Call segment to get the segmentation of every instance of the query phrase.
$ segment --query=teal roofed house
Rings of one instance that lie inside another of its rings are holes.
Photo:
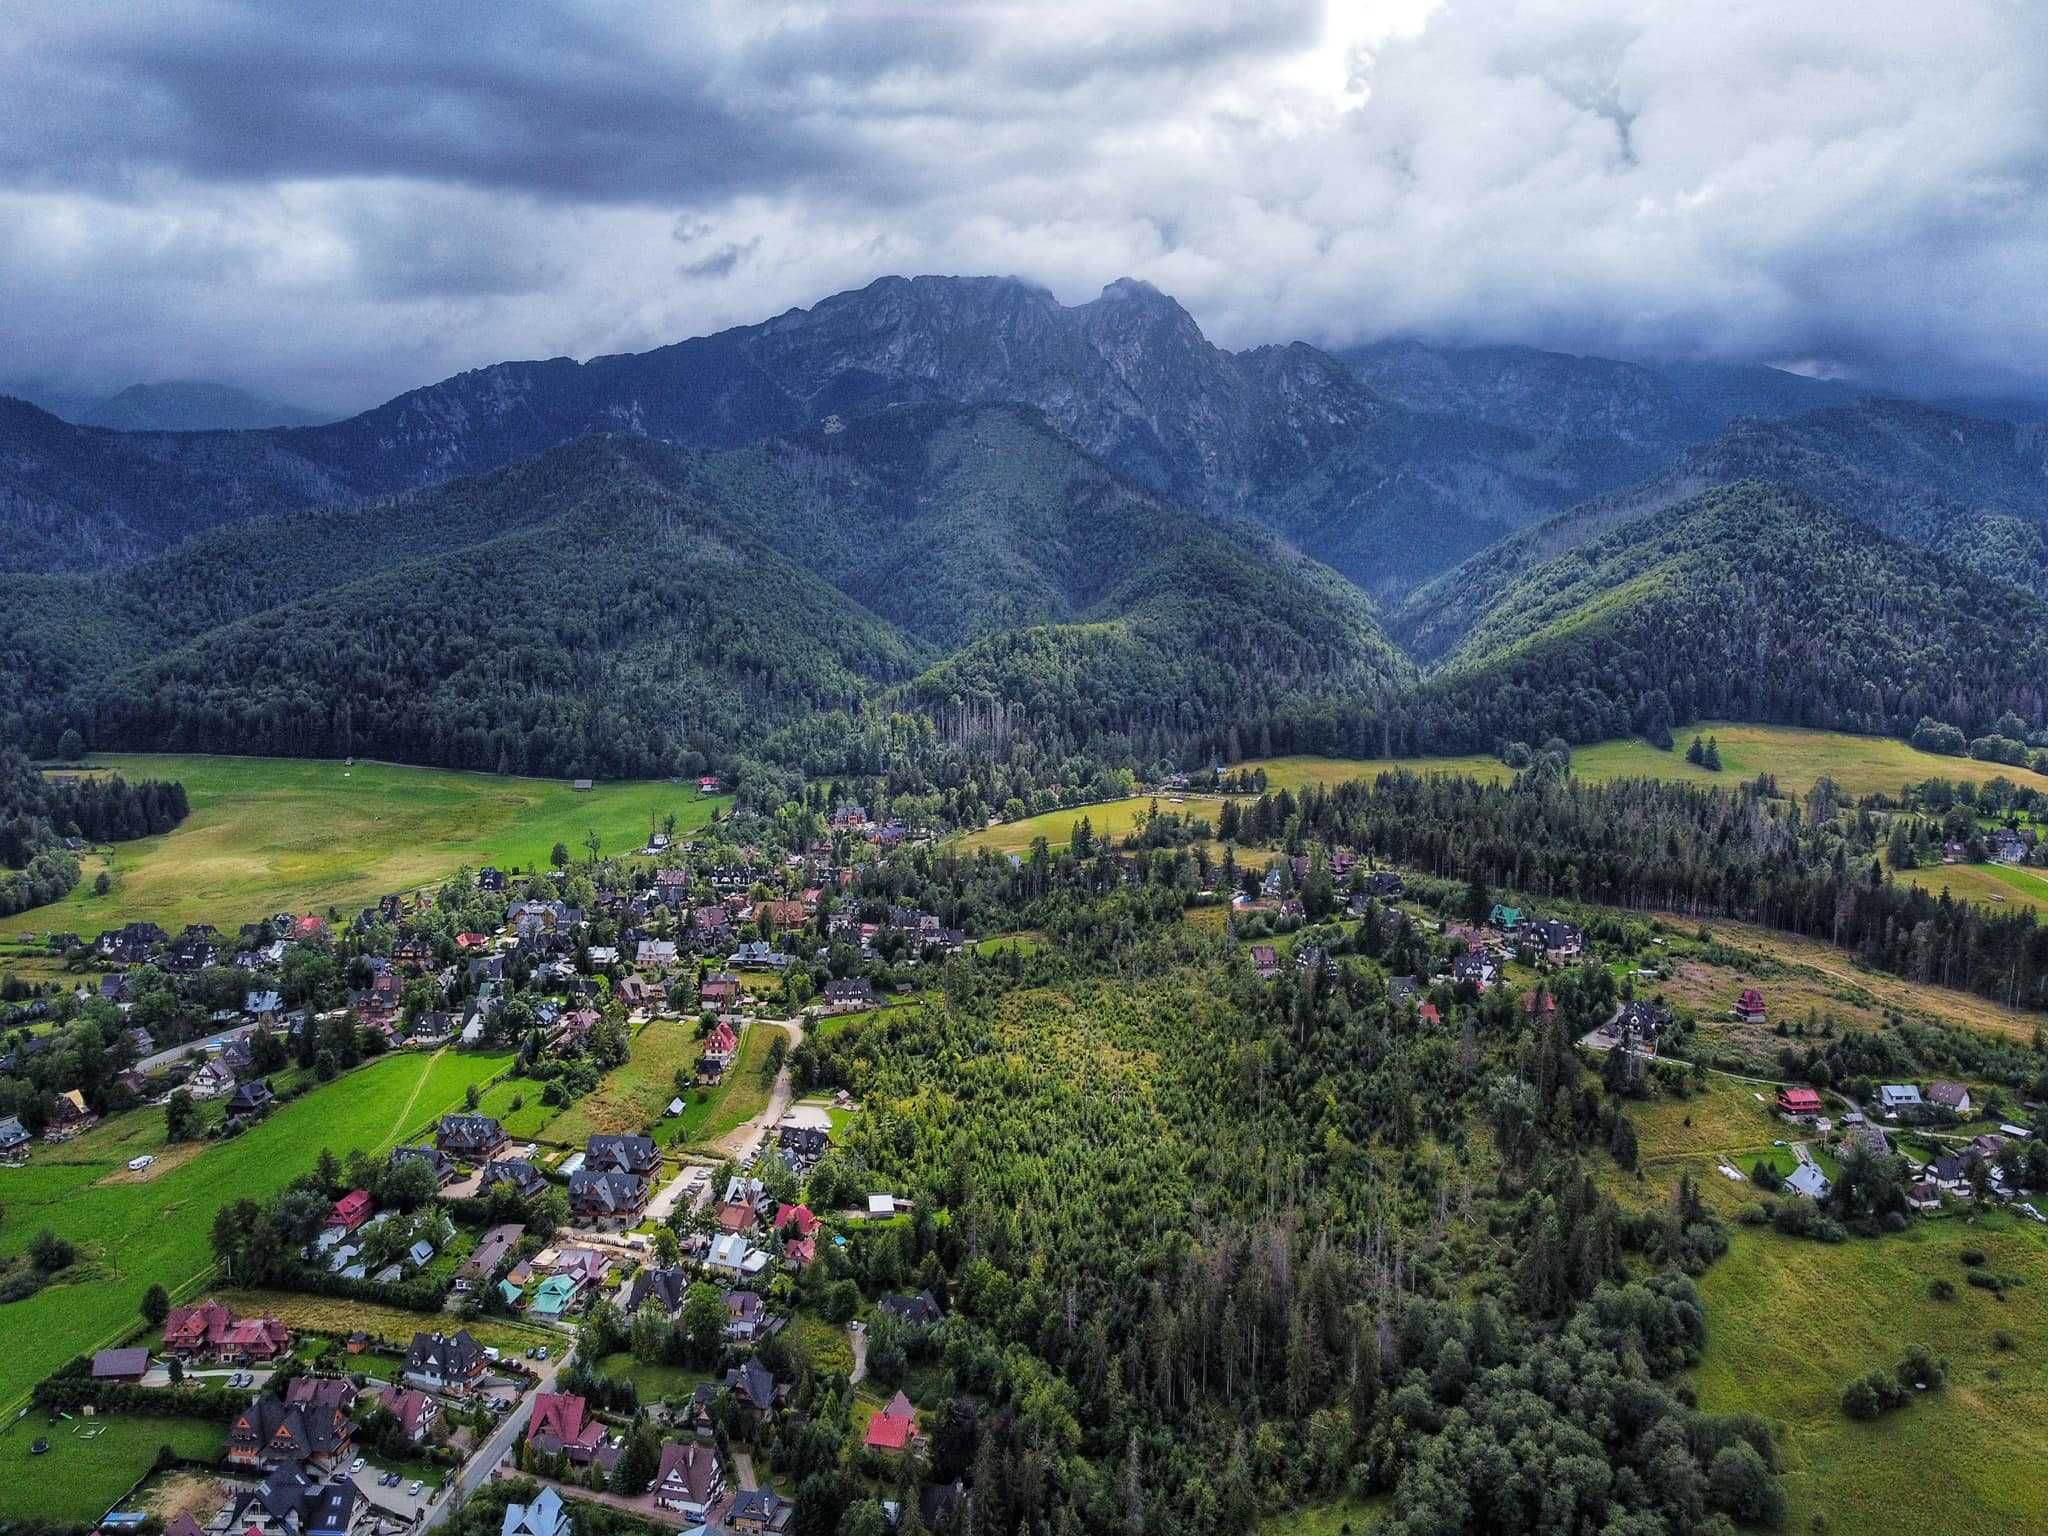
[[[1489,917],[1489,925],[1511,933],[1521,924],[1523,914],[1520,909],[1499,904],[1494,904]]]
[[[506,1304],[515,1308],[520,1305],[523,1297],[523,1289],[508,1279],[500,1282],[498,1287],[501,1295]]]
[[[577,1282],[568,1275],[555,1275],[544,1280],[535,1292],[529,1310],[537,1316],[558,1318],[565,1314],[573,1304],[579,1292]]]

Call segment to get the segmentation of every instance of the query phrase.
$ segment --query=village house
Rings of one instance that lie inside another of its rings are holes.
[[[509,1223],[490,1228],[458,1269],[453,1285],[455,1291],[465,1293],[482,1288],[494,1277],[498,1269],[511,1254],[524,1234],[524,1226],[516,1223]]]
[[[482,1162],[491,1158],[509,1140],[500,1124],[496,1119],[476,1114],[454,1113],[443,1116],[439,1124],[436,1141],[438,1149],[452,1157],[468,1162]]]
[[[829,1127],[813,1125],[784,1124],[778,1127],[778,1147],[800,1171],[807,1170],[821,1160],[830,1147]]]
[[[889,1453],[900,1453],[909,1448],[916,1435],[915,1410],[905,1394],[899,1390],[885,1407],[870,1418],[864,1438],[864,1448]]]
[[[548,1187],[547,1179],[531,1162],[516,1159],[494,1160],[485,1164],[480,1181],[480,1191],[486,1193],[499,1184],[509,1184],[522,1199],[531,1199],[545,1192]]]
[[[1879,1102],[1882,1110],[1888,1115],[1915,1114],[1923,1108],[1923,1102],[1918,1087],[1914,1085],[1886,1084],[1879,1087]]]
[[[1472,950],[1454,957],[1451,966],[1451,976],[1454,984],[1471,984],[1478,992],[1484,992],[1497,980],[1499,973],[1498,965],[1490,954],[1483,951]]]
[[[629,1134],[595,1134],[587,1139],[584,1169],[622,1172],[644,1179],[650,1179],[658,1175],[663,1165],[663,1158],[658,1146],[651,1137]]]
[[[196,1305],[173,1308],[165,1320],[162,1351],[188,1361],[216,1361],[226,1364],[260,1363],[275,1359],[290,1350],[292,1335],[285,1325],[273,1318],[236,1319],[227,1307],[210,1297]]]
[[[352,1412],[357,1395],[354,1385],[346,1379],[302,1377],[290,1382],[282,1399],[268,1395],[259,1396],[230,1420],[227,1455],[231,1466],[270,1468],[283,1463],[329,1469],[349,1455],[353,1433]]]
[[[788,1529],[795,1513],[795,1506],[775,1493],[772,1488],[762,1487],[735,1492],[725,1522],[729,1529],[745,1536],[779,1536]]]
[[[1278,976],[1280,969],[1277,953],[1273,945],[1255,944],[1250,949],[1251,963],[1257,976],[1262,980],[1272,980]]]
[[[618,1459],[618,1448],[610,1444],[603,1424],[590,1414],[585,1399],[575,1394],[542,1392],[535,1395],[526,1436],[527,1446],[545,1456],[563,1455],[571,1465],[587,1467],[595,1463],[609,1473]]]
[[[749,1359],[739,1366],[727,1370],[725,1378],[726,1389],[732,1393],[737,1403],[757,1421],[768,1418],[787,1396],[787,1388],[777,1383],[771,1372],[757,1360]]]
[[[1776,1106],[1780,1114],[1796,1120],[1808,1120],[1820,1114],[1823,1106],[1819,1092],[1809,1087],[1788,1087],[1779,1088],[1776,1097]]]
[[[826,1010],[837,1013],[868,1010],[878,1006],[879,1000],[871,983],[863,977],[829,981],[823,994]]]
[[[531,1504],[508,1504],[505,1508],[500,1536],[571,1536],[571,1522],[560,1496],[553,1487],[543,1486]]]
[[[704,1521],[724,1491],[724,1481],[716,1451],[713,1447],[692,1441],[687,1443],[670,1442],[664,1445],[653,1489],[653,1498],[658,1507],[679,1513],[687,1520]]]
[[[376,1397],[378,1404],[395,1417],[407,1442],[418,1446],[426,1441],[439,1417],[440,1405],[434,1397],[417,1389],[386,1385],[378,1390]]]
[[[1927,1102],[1960,1116],[1968,1116],[1972,1107],[1972,1101],[1967,1086],[1957,1082],[1943,1080],[1930,1083],[1925,1096]]]
[[[909,1327],[918,1328],[933,1326],[942,1319],[943,1314],[933,1293],[928,1289],[913,1296],[896,1294],[884,1295],[878,1304],[880,1309],[890,1314]]]
[[[637,1313],[643,1306],[652,1305],[671,1318],[679,1313],[691,1281],[690,1272],[681,1265],[664,1268],[642,1268],[633,1276],[622,1309],[629,1315]]]
[[[625,1224],[636,1218],[649,1199],[650,1191],[647,1181],[631,1174],[611,1169],[595,1170],[587,1166],[569,1178],[568,1195],[571,1212],[579,1220],[602,1227],[616,1223]]]
[[[1766,1008],[1764,998],[1760,991],[1754,988],[1746,988],[1741,993],[1732,1010],[1732,1016],[1738,1021],[1753,1025],[1763,1025],[1766,1021]]]
[[[450,1336],[425,1332],[415,1333],[403,1370],[403,1380],[421,1390],[456,1397],[466,1397],[475,1391],[483,1376],[486,1359],[482,1348],[465,1328]]]
[[[96,1124],[98,1117],[89,1107],[81,1091],[74,1089],[56,1095],[52,1101],[44,1131],[44,1141],[53,1143],[67,1140]]]
[[[355,1188],[334,1202],[327,1225],[350,1235],[360,1229],[373,1213],[375,1208],[374,1202],[367,1190]]]

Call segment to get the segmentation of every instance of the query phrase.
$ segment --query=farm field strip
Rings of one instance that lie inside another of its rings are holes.
[[[584,837],[594,831],[607,853],[642,847],[654,820],[674,813],[679,833],[704,825],[729,799],[699,796],[694,786],[652,781],[605,784],[580,793],[566,783],[366,762],[137,754],[94,756],[91,766],[135,778],[168,778],[184,783],[192,809],[186,821],[168,834],[112,845],[111,853],[87,858],[81,883],[63,901],[0,920],[0,934],[57,929],[91,934],[126,921],[150,920],[174,932],[188,922],[207,921],[225,928],[283,911],[345,909],[441,880],[462,866],[543,867],[556,840],[581,852]],[[94,876],[105,867],[114,884],[106,898],[93,895]]]

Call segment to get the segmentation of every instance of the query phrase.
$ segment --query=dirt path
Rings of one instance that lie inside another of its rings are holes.
[[[764,1020],[757,1023],[783,1029],[789,1038],[788,1049],[771,1089],[767,1104],[760,1116],[719,1138],[713,1145],[721,1157],[744,1161],[781,1120],[793,1099],[790,1059],[804,1042],[805,1032],[800,1019]]]
[[[403,1138],[413,1110],[431,1073],[434,1064],[446,1051],[448,1047],[444,1046],[425,1058],[420,1074],[405,1104],[398,1114],[391,1134],[374,1150],[380,1152],[387,1150]]]

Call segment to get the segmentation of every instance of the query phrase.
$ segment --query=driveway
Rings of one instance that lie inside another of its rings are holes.
[[[787,1112],[794,1096],[789,1060],[804,1042],[805,1032],[800,1019],[764,1020],[757,1023],[782,1028],[789,1037],[788,1050],[772,1087],[766,1108],[759,1117],[727,1134],[715,1144],[721,1155],[743,1163],[750,1159],[768,1135],[772,1133]]]
[[[692,1208],[699,1208],[709,1202],[711,1166],[691,1163],[681,1168],[674,1179],[653,1196],[646,1210],[646,1217],[657,1223],[666,1223],[686,1193],[690,1193]]]

